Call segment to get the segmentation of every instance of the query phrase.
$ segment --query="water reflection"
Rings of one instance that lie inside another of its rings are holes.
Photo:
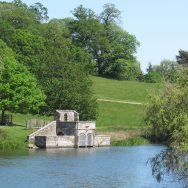
[[[168,148],[168,149],[163,150],[158,154],[154,157],[148,160],[148,162],[151,166],[152,170],[152,174],[155,179],[159,182],[164,181],[166,176],[173,176],[174,181],[182,182],[182,184],[184,187],[188,187],[188,155],[186,152],[180,151],[176,149],[172,148]]]

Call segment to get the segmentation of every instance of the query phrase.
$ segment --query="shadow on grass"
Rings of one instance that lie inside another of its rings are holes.
[[[21,127],[25,128],[27,126],[18,124],[6,125],[2,125],[1,123],[0,127]]]

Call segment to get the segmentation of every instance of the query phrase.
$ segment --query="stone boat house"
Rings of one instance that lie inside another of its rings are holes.
[[[95,121],[79,121],[79,115],[76,111],[72,110],[56,110],[55,119],[55,120],[33,133],[28,136],[28,146],[31,148],[40,147],[38,148],[63,147],[77,148],[80,147],[88,147],[109,146],[110,144],[110,136],[104,135],[96,135],[95,133],[96,125]]]

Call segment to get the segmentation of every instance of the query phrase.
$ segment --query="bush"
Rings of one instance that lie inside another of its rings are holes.
[[[146,125],[146,135],[154,141],[162,141],[174,146],[179,147],[188,143],[188,137],[185,135],[188,135],[188,86],[187,82],[188,78],[188,69],[182,72],[177,84],[173,85],[171,84],[167,84],[162,94],[158,95],[153,95],[149,98],[151,99],[146,111],[145,121]]]

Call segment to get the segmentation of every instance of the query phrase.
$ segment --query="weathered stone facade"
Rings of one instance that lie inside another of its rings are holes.
[[[50,147],[80,147],[109,146],[110,144],[110,136],[104,135],[95,135],[96,123],[93,121],[79,121],[79,115],[76,111],[70,110],[57,110],[55,116],[55,121],[54,121],[40,129],[28,136],[29,147],[49,148]]]

